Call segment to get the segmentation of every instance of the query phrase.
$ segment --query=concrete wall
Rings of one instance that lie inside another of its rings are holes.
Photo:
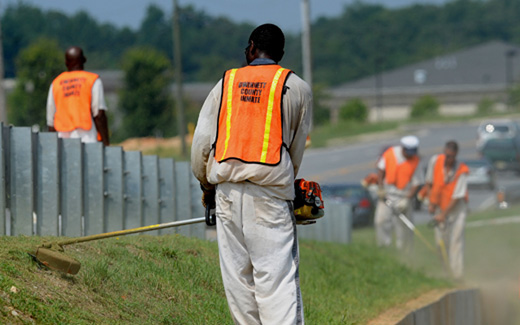
[[[413,311],[396,324],[403,325],[435,325],[439,324],[454,325],[478,325],[483,324],[480,293],[478,289],[469,289],[465,290],[458,290],[448,293],[440,299],[428,305]]]

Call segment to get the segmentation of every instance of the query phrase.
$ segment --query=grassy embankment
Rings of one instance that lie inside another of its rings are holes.
[[[205,324],[231,324],[221,281],[216,243],[174,235],[158,237],[143,235],[108,239],[66,247],[66,254],[81,261],[83,267],[75,277],[37,268],[26,253],[48,238],[30,237],[0,237],[0,323],[26,323],[51,324],[62,323],[85,324],[92,323],[107,324],[122,323]],[[455,286],[445,278],[440,261],[417,240],[413,257],[400,257],[394,249],[380,250],[375,246],[373,229],[361,229],[353,231],[353,244],[347,245],[301,241],[301,281],[307,321],[312,324],[363,324],[387,309],[405,302],[435,288],[446,288]],[[485,304],[501,317],[516,319],[518,307],[518,279],[520,267],[520,224],[466,228],[466,285],[483,287]],[[494,210],[471,215],[469,221],[487,219],[520,214],[520,206],[505,210]],[[433,243],[433,231],[425,226],[419,226],[420,231]]]
[[[489,225],[477,227],[470,226],[472,221],[497,219],[502,218],[506,219],[511,216],[520,216],[520,205],[515,205],[508,209],[502,210],[494,209],[470,214],[467,220],[467,226],[465,230],[465,276],[462,285],[481,288],[485,324],[520,324],[520,298],[519,294],[520,286],[520,223],[511,223],[499,225]],[[404,259],[395,254],[395,256],[411,268],[428,276],[436,277],[445,275],[440,256],[433,255],[421,241],[416,240],[414,253],[412,259]],[[358,244],[373,245],[374,234],[373,229],[361,229],[353,232],[353,242]],[[433,245],[434,239],[433,229],[421,224],[418,229]]]
[[[26,253],[48,238],[30,237],[0,237],[0,323],[77,324],[141,324],[231,324],[220,276],[216,243],[173,235],[157,237],[144,235],[123,237],[73,245],[66,247],[66,254],[82,262],[82,268],[76,276],[69,276],[39,268]],[[339,324],[364,323],[390,307],[400,304],[434,288],[450,287],[450,282],[439,278],[429,277],[402,264],[389,252],[380,250],[368,243],[355,243],[347,245],[301,241],[301,280],[306,317],[309,324]]]

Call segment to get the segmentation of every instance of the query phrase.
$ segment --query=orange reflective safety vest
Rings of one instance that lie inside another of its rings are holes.
[[[87,71],[68,71],[60,74],[52,83],[53,93],[56,109],[54,120],[54,127],[57,131],[68,132],[80,128],[86,130],[90,130],[92,126],[92,118],[91,107],[92,89],[94,82],[98,79],[98,75]]]
[[[383,153],[383,157],[385,160],[385,181],[387,184],[396,186],[399,189],[404,189],[408,184],[411,180],[419,163],[419,159],[417,155],[414,156],[410,159],[408,159],[398,165],[394,152],[394,147],[391,147]]]
[[[445,154],[440,154],[437,158],[436,162],[433,169],[433,177],[432,186],[429,199],[431,203],[439,206],[444,212],[448,207],[452,199],[453,193],[460,175],[469,173],[469,169],[466,164],[460,162],[454,177],[446,183],[444,168],[445,162]],[[468,194],[466,190],[465,199],[468,202]]]
[[[222,84],[223,85],[215,145],[215,159],[220,162],[230,159],[237,159],[243,162],[270,165],[276,165],[281,161],[282,146],[288,147],[283,143],[282,120],[282,97],[286,80],[291,71],[275,64],[271,65],[252,65],[237,69],[232,69],[225,72]]]

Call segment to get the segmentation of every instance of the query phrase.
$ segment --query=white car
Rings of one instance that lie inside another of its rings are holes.
[[[496,119],[494,120],[490,120],[484,121],[478,126],[477,133],[477,139],[476,146],[478,151],[481,151],[485,144],[487,140],[491,139],[502,138],[514,138],[519,139],[514,142],[520,141],[520,128],[518,124],[514,121],[510,119]]]

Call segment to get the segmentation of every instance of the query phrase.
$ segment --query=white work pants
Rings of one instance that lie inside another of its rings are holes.
[[[299,283],[299,260],[298,243],[296,235],[296,226],[292,209],[287,201],[266,196],[258,185],[247,182],[218,184],[216,191],[217,234],[222,277],[229,308],[235,324],[251,325],[258,324],[270,325],[293,324],[303,324],[303,308]]]
[[[391,209],[391,208],[386,205],[384,201],[379,200],[376,207],[375,218],[374,223],[376,231],[376,238],[378,246],[386,247],[391,245],[392,241],[392,231],[395,230],[395,243],[397,248],[407,253],[411,253],[413,250],[413,245],[414,237],[413,231],[406,227],[406,226]],[[413,223],[413,217],[411,211],[411,207],[408,207],[407,211],[404,211],[405,216]],[[389,198],[393,205],[401,198]]]
[[[440,250],[440,240],[442,239],[444,242],[451,272],[453,277],[457,278],[461,278],[463,274],[464,246],[464,230],[467,213],[467,203],[464,201],[460,201],[446,217],[446,221],[442,224],[436,227],[435,228],[435,236],[436,242]]]

